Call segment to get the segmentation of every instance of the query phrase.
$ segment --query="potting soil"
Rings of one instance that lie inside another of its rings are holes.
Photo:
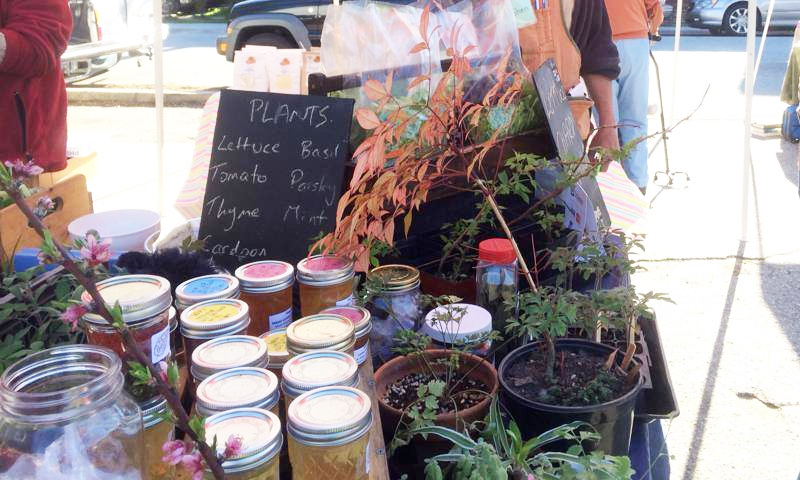
[[[435,413],[439,414],[460,411],[478,404],[488,395],[489,389],[482,381],[470,377],[465,378],[458,376],[445,389],[445,395],[439,399],[439,405]],[[385,402],[391,407],[404,411],[411,405],[419,400],[418,388],[422,385],[432,381],[441,379],[426,373],[411,373],[392,383],[388,388],[384,397]],[[424,406],[423,402],[418,402],[417,409],[422,412]],[[446,396],[449,391],[450,395]]]

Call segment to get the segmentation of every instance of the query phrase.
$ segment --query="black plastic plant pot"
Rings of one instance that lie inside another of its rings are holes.
[[[601,404],[577,407],[550,405],[528,399],[513,390],[507,381],[507,373],[511,366],[531,352],[543,347],[543,343],[531,343],[518,348],[507,355],[500,364],[498,377],[501,385],[504,404],[518,425],[525,440],[558,426],[576,421],[581,421],[591,424],[601,436],[600,440],[591,445],[584,444],[585,448],[615,455],[627,455],[629,447],[634,417],[634,408],[643,384],[643,378],[639,374],[636,382],[636,386],[624,395],[614,400]],[[610,347],[583,339],[564,339],[556,341],[556,351],[581,351],[602,357],[606,357],[614,350]],[[621,362],[622,355],[617,355],[617,363]]]

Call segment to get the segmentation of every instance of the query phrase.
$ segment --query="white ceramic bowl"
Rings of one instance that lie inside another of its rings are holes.
[[[108,238],[112,240],[111,249],[116,252],[141,251],[145,250],[145,242],[153,233],[160,230],[160,217],[156,212],[139,209],[127,209],[125,210],[113,210],[85,215],[71,222],[68,226],[68,231],[72,238],[84,238],[87,231],[96,230],[103,239]]]

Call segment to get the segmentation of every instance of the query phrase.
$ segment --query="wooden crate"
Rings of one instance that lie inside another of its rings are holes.
[[[86,185],[86,178],[82,175],[77,175],[56,184],[41,192],[26,199],[26,203],[33,208],[41,196],[48,195],[57,205],[56,210],[44,218],[43,222],[51,231],[55,240],[65,243],[69,243],[69,234],[67,230],[69,223],[75,219],[92,212],[92,201]],[[26,218],[16,205],[12,205],[0,210],[0,257],[10,256],[18,249],[41,246],[41,240],[35,231],[29,227]]]

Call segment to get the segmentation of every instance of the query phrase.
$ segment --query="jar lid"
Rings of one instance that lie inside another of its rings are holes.
[[[181,317],[181,326],[187,329],[204,331],[211,330],[219,330],[240,323],[244,320],[249,318],[249,307],[247,303],[241,300],[235,299],[217,299],[215,300],[209,300],[194,304],[182,312]]]
[[[363,307],[359,306],[338,306],[336,307],[330,307],[323,310],[319,313],[325,313],[343,316],[349,319],[353,322],[355,330],[355,336],[358,338],[362,337],[368,334],[372,328],[370,311]]]
[[[297,266],[297,276],[299,281],[308,284],[322,286],[339,282],[354,275],[354,262],[350,261],[343,257],[327,255],[316,255],[304,259],[299,262]]]
[[[286,329],[278,329],[264,333],[260,337],[267,344],[268,360],[268,368],[275,368],[282,367],[290,357],[287,348],[287,342]]]
[[[111,308],[118,302],[122,310],[122,319],[126,324],[131,325],[151,318],[167,310],[172,303],[171,288],[168,280],[159,276],[151,275],[135,274],[137,275],[123,275],[110,278],[97,283],[97,288],[104,301]],[[92,313],[84,316],[87,321],[96,324],[109,324],[104,318],[97,314]],[[84,291],[80,297],[83,302],[88,303],[92,300],[90,294]]]
[[[414,288],[420,284],[420,274],[419,270],[411,266],[403,265],[385,265],[372,269],[368,274],[368,279],[382,282],[384,288],[389,291],[399,291]]]
[[[158,396],[153,399],[139,406],[142,413],[143,424],[145,429],[150,428],[160,423],[165,420],[160,415],[168,411],[168,407],[166,399],[162,396]]]
[[[223,411],[235,408],[252,407],[269,409],[276,404],[280,396],[278,379],[275,374],[266,369],[254,367],[242,367],[225,370],[214,374],[203,380],[198,386],[196,392],[197,407],[209,411]]]
[[[508,264],[516,261],[516,255],[511,241],[505,238],[494,238],[484,240],[479,243],[479,259],[488,262],[502,264]]]
[[[271,261],[267,260],[254,262],[242,265],[235,270],[235,275],[238,279],[242,288],[250,291],[263,289],[269,291],[279,290],[285,288],[293,283],[294,277],[294,268],[291,264],[280,261]]]
[[[192,369],[194,378],[200,376],[204,378],[223,370],[240,367],[262,367],[266,365],[267,348],[265,343],[257,337],[242,335],[233,335],[212,339],[198,346],[192,353]]]
[[[287,340],[287,348],[291,349],[294,345],[301,348],[309,348],[320,349],[347,342],[354,337],[355,328],[352,321],[345,317],[339,315],[325,314],[315,314],[300,319],[292,323],[286,328]]]
[[[312,390],[297,397],[289,406],[287,412],[288,431],[297,442],[307,445],[319,445],[334,446],[348,443],[367,433],[372,423],[371,400],[365,392],[351,387],[332,386]]]
[[[216,436],[218,455],[224,453],[226,443],[231,436],[236,436],[240,438],[242,443],[240,454],[223,462],[222,466],[226,474],[235,473],[252,469],[268,461],[280,452],[283,440],[279,418],[271,412],[263,409],[253,408],[238,408],[212,415],[205,420],[205,439],[208,444],[212,444]]]
[[[492,330],[492,316],[488,311],[480,306],[462,303],[456,303],[438,307],[430,311],[426,316],[420,332],[430,337],[437,342],[447,344],[454,344],[460,342],[478,341]]]
[[[239,290],[239,280],[235,277],[225,274],[213,274],[198,277],[188,280],[178,285],[175,292],[178,302],[185,306],[189,306],[206,300],[236,297]]]
[[[282,381],[286,393],[296,397],[305,392],[316,388],[339,385],[353,387],[358,384],[358,364],[353,356],[343,352],[327,350],[320,350],[302,354],[288,360],[282,369]]]

